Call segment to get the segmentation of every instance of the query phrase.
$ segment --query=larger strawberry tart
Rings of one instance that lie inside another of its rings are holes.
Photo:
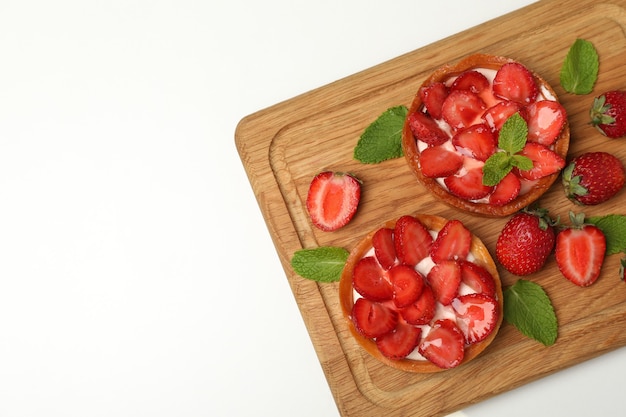
[[[410,372],[431,373],[457,367],[475,358],[493,341],[502,321],[503,299],[500,279],[493,260],[484,244],[458,220],[449,220],[433,215],[420,214],[403,216],[387,222],[369,233],[351,252],[342,273],[339,290],[342,310],[351,331],[359,344],[371,355],[387,365]]]
[[[503,57],[476,53],[452,65],[447,65],[437,70],[423,82],[412,103],[404,126],[402,143],[406,160],[419,181],[437,198],[454,207],[476,214],[496,217],[509,215],[534,202],[554,183],[564,165],[569,143],[570,131],[566,113],[548,82],[519,62]],[[523,149],[516,153],[532,160],[532,169],[514,168],[496,184],[485,184],[482,173],[485,162],[495,153],[504,151],[499,146],[499,137],[502,126],[508,118],[517,113],[526,123],[528,133]]]

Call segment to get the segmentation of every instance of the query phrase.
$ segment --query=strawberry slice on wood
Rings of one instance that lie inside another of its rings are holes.
[[[459,148],[471,157],[481,161],[486,161],[497,149],[497,138],[493,131],[485,124],[476,124],[459,131],[453,136],[452,141],[455,147]]]
[[[440,82],[436,82],[428,86],[422,87],[419,92],[422,101],[428,113],[433,119],[441,119],[441,111],[443,103],[448,94],[448,89],[444,83]]]
[[[482,181],[483,177],[482,167],[475,167],[468,170],[462,175],[455,175],[449,176],[444,179],[444,182],[450,192],[457,197],[468,200],[477,200],[487,196],[491,193],[493,187],[484,185]]]
[[[481,294],[469,294],[460,296],[454,299],[451,304],[456,314],[456,324],[462,333],[467,344],[473,344],[481,341],[491,334],[500,316],[499,306],[496,300],[492,297],[483,293]]]
[[[389,270],[389,276],[393,289],[393,298],[395,306],[399,308],[404,308],[416,302],[419,298],[422,292],[424,285],[424,279],[421,274],[411,267],[406,265],[397,265]]]
[[[356,291],[364,297],[373,301],[380,301],[391,300],[393,297],[393,286],[385,276],[376,259],[372,256],[368,256],[359,260],[355,266],[353,272],[353,286]]]
[[[469,254],[472,238],[471,232],[467,229],[461,221],[454,219],[447,221],[439,232],[430,249],[430,256],[435,263],[440,263],[446,260],[454,260],[465,259]]]
[[[396,223],[394,230],[395,245],[396,253],[400,263],[414,267],[418,263],[429,255],[429,251],[433,241],[433,238],[426,226],[413,216],[406,215],[399,218]]]
[[[360,181],[350,174],[328,171],[317,174],[310,184],[306,202],[306,207],[312,221],[315,226],[324,231],[331,231],[336,230],[346,225],[353,217],[357,210],[360,199],[361,191],[361,185]]]
[[[501,206],[507,204],[515,199],[520,194],[521,188],[521,181],[518,176],[511,172],[509,172],[494,188],[489,197],[489,204],[496,206]]]
[[[461,269],[459,263],[454,260],[446,260],[432,266],[426,278],[433,291],[436,301],[437,301],[444,305],[449,305],[458,294],[458,290],[461,282]]]
[[[393,330],[376,339],[376,345],[380,352],[389,359],[397,360],[405,358],[417,347],[420,341],[422,331],[421,328],[399,321]]]
[[[594,225],[588,224],[583,224],[582,221],[574,221],[573,225],[559,232],[556,239],[555,254],[556,263],[559,269],[566,278],[577,286],[584,287],[591,285],[598,279],[605,256],[606,250],[606,238],[602,231]]]
[[[533,161],[533,168],[529,170],[520,170],[514,167],[514,170],[521,178],[529,180],[536,180],[560,171],[565,165],[565,160],[559,155],[544,145],[534,142],[527,142],[523,149],[519,154],[527,157]]]
[[[523,105],[528,105],[536,100],[538,93],[538,88],[532,73],[523,65],[515,62],[511,62],[503,65],[497,72],[494,78],[492,88],[495,96],[504,99],[513,101]]]
[[[462,155],[447,148],[441,145],[439,146],[433,146],[426,148],[421,152],[419,162],[421,167],[421,171],[423,175],[430,178],[445,177],[455,174],[463,165],[464,160]]]
[[[444,369],[448,369],[456,367],[462,362],[465,352],[464,346],[465,346],[464,336],[453,320],[443,319],[435,322],[429,332],[423,339],[418,347],[419,352],[427,359],[434,364]]]
[[[393,233],[394,235],[394,230],[390,228],[381,228],[375,232],[372,238],[372,244],[375,256],[381,266],[384,270],[388,270],[396,263],[396,254]]]
[[[360,334],[367,338],[375,338],[380,337],[388,333],[394,329],[398,321],[398,313],[393,309],[383,304],[362,298],[358,298],[354,304],[352,310],[352,317],[355,327]]]
[[[528,130],[527,141],[536,142],[548,146],[552,145],[556,140],[564,126],[567,117],[566,112],[561,104],[552,100],[541,100],[530,104],[525,109],[523,115],[527,122]]]
[[[455,90],[450,93],[443,103],[442,108],[442,118],[454,129],[460,129],[474,124],[474,121],[481,116],[486,107],[482,99],[476,94],[468,90]]]
[[[445,143],[449,138],[446,132],[441,129],[434,119],[433,119],[428,115],[417,110],[416,112],[410,113],[408,117],[408,121],[409,127],[416,139],[420,140],[431,146],[439,145]]]
[[[429,285],[424,285],[420,296],[416,302],[400,310],[400,314],[407,323],[415,325],[419,325],[428,324],[434,317],[436,310],[436,302],[433,291]]]
[[[522,109],[522,105],[513,101],[505,100],[500,102],[489,108],[483,113],[482,118],[493,131],[499,131],[504,123],[508,118]]]
[[[465,260],[466,261],[459,261],[461,272],[461,282],[470,288],[476,293],[482,293],[492,297],[496,297],[496,292],[495,281],[492,274],[485,268],[473,262]]]

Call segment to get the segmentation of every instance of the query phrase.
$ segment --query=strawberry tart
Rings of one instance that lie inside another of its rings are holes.
[[[495,264],[484,244],[459,221],[426,214],[408,215],[387,222],[368,234],[351,252],[341,276],[339,293],[343,313],[350,329],[359,344],[370,354],[385,364],[406,371],[420,373],[432,373],[454,368],[471,360],[481,353],[495,338],[503,318],[503,298],[501,284]]]
[[[420,87],[409,110],[402,134],[402,145],[407,162],[419,181],[437,198],[452,206],[475,214],[496,217],[507,216],[537,200],[555,181],[564,165],[569,144],[570,132],[566,113],[555,92],[545,80],[522,64],[511,59],[485,54],[474,54],[453,65],[447,65],[435,71]],[[512,152],[513,159],[524,156],[531,166],[509,168],[506,174],[495,184],[485,183],[483,169],[487,160],[496,153],[505,151],[500,146],[500,131],[506,120],[518,113],[525,122],[527,133],[521,148]]]

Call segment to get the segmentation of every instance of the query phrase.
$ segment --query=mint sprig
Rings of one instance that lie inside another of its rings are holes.
[[[332,282],[339,281],[349,253],[346,249],[338,247],[326,246],[308,249],[302,249],[295,252],[291,260],[291,266],[297,274],[304,278],[320,282]]]
[[[405,106],[401,105],[388,109],[384,112],[364,130],[354,150],[354,158],[363,163],[370,164],[374,164],[382,162],[386,160],[398,158],[403,156],[402,143],[402,129],[409,109]]]
[[[567,92],[581,95],[588,94],[592,91],[598,76],[599,62],[597,51],[592,43],[583,39],[576,39],[570,48],[561,68],[560,77],[560,84]]]
[[[533,282],[519,279],[513,286],[508,288],[503,292],[504,298],[504,319],[508,322],[513,325],[523,334],[547,346],[554,344],[556,340],[558,331],[558,324],[555,312],[550,299],[541,286]]]
[[[499,133],[498,142],[498,146],[501,150],[491,155],[485,162],[483,169],[483,184],[489,186],[496,186],[515,166],[521,170],[530,170],[533,166],[532,160],[527,157],[518,154],[525,146],[527,139],[528,130],[527,123],[519,113],[515,113],[506,120]]]

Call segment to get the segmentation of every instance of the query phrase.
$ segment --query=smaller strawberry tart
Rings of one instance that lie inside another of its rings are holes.
[[[444,66],[433,73],[420,87],[409,110],[404,126],[402,144],[406,160],[419,181],[437,198],[454,207],[476,214],[494,217],[506,216],[514,213],[538,199],[554,182],[564,166],[569,144],[570,132],[566,112],[550,85],[542,78],[519,62],[507,58],[476,53],[453,65]],[[503,127],[506,121],[514,115],[518,115],[525,133],[521,135]]]
[[[503,315],[503,298],[500,279],[494,262],[485,245],[458,220],[447,220],[438,216],[420,214],[413,216],[408,215],[389,221],[367,235],[351,252],[340,280],[340,300],[349,328],[359,344],[370,354],[385,364],[406,371],[420,373],[433,373],[456,367],[475,358],[493,341],[501,324]]]

